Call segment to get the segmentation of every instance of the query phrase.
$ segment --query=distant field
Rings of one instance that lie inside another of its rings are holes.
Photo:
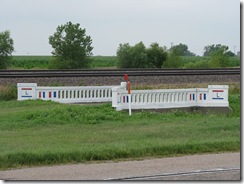
[[[49,63],[52,59],[52,56],[13,56],[13,60],[9,69],[49,69]],[[90,59],[90,63],[89,68],[93,69],[98,68],[96,69],[109,68],[116,68],[117,66],[117,62],[118,60],[116,56],[91,56]],[[209,57],[195,56],[184,56],[180,58],[183,64],[183,68],[210,68],[210,62],[211,58]],[[227,67],[239,67],[240,65],[240,58],[236,57],[231,57],[230,59]]]
[[[90,57],[91,59],[90,68],[116,68],[117,62],[117,57],[115,56],[92,56]]]

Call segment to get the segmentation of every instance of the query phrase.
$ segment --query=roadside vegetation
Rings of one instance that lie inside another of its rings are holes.
[[[47,165],[96,161],[128,159],[142,159],[146,157],[160,157],[184,155],[191,154],[214,153],[230,151],[240,151],[240,91],[233,86],[230,91],[229,100],[233,112],[229,114],[215,114],[210,112],[206,114],[197,111],[192,113],[176,111],[166,113],[146,112],[135,112],[129,117],[127,111],[119,112],[112,108],[110,103],[97,105],[70,105],[38,100],[32,101],[0,100],[0,170],[29,166]]]

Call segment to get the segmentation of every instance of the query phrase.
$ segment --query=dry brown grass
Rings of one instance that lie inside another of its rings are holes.
[[[0,96],[4,94],[7,94],[9,91],[9,86],[0,86]]]
[[[8,85],[10,86],[0,86],[0,100],[12,100],[17,99],[17,88],[16,86],[12,86]]]

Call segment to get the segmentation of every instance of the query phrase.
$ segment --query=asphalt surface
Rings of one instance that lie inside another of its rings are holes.
[[[209,181],[214,180],[241,180],[240,167],[240,152],[234,153],[209,154],[197,155],[193,155],[177,157],[150,159],[138,161],[108,162],[102,163],[80,164],[64,165],[18,169],[12,170],[0,171],[0,179],[5,181],[22,180],[95,180],[113,180],[111,181],[136,180],[140,181],[143,180],[205,180]]]

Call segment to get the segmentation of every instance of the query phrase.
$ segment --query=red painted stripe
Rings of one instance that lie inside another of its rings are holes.
[[[190,99],[191,101],[191,96],[192,96],[190,93]]]
[[[224,92],[224,90],[213,90],[213,92]]]
[[[41,92],[39,92],[39,98],[41,98]]]
[[[202,94],[200,94],[200,100],[202,100]]]
[[[51,96],[51,92],[49,92],[49,98],[51,98],[52,94]]]
[[[32,90],[32,88],[20,88],[23,90]]]

